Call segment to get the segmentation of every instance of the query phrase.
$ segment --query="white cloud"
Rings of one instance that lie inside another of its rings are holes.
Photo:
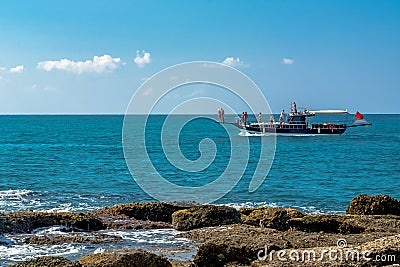
[[[112,71],[116,69],[121,63],[120,58],[113,58],[109,55],[105,55],[101,56],[94,56],[93,60],[79,61],[74,61],[67,59],[62,59],[58,61],[45,61],[37,63],[37,68],[47,71],[51,71],[55,69],[60,70],[67,71],[79,74],[86,72],[94,72],[98,73]]]
[[[139,67],[143,67],[151,62],[151,54],[148,52],[142,51],[142,57],[137,49],[136,54],[136,56],[134,60],[134,61]]]
[[[20,65],[13,68],[10,68],[9,72],[12,73],[19,73],[23,72],[24,68],[24,66],[22,65]]]
[[[153,93],[153,89],[150,87],[148,88],[140,94],[144,95],[142,96],[148,96],[152,94]]]
[[[290,58],[284,58],[282,62],[284,64],[285,64],[289,65],[294,63],[294,60]]]
[[[234,67],[245,67],[247,66],[243,61],[242,62],[238,56],[236,59],[233,57],[228,57],[221,63]]]

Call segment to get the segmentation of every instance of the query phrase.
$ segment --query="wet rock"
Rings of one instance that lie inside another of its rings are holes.
[[[273,229],[256,227],[249,225],[234,224],[230,225],[197,229],[181,233],[178,237],[185,237],[204,244],[199,247],[198,252],[193,262],[198,266],[224,266],[224,264],[229,264],[226,266],[235,266],[235,264],[246,264],[257,258],[258,251],[266,248],[273,250],[277,250],[292,247],[291,243],[281,235],[283,232]]]
[[[5,233],[29,233],[36,228],[47,227],[57,225],[63,225],[76,231],[82,230],[83,231],[95,231],[103,229],[103,224],[99,219],[89,214],[64,212],[57,213],[51,212],[13,212],[15,213],[1,214],[0,217],[0,223]]]
[[[24,239],[24,243],[28,244],[47,245],[51,245],[63,243],[76,243],[97,244],[114,243],[122,241],[122,238],[118,236],[104,234],[96,233],[75,233],[67,235],[34,235]]]
[[[241,217],[244,223],[247,224],[257,226],[272,228],[280,230],[287,230],[289,227],[287,223],[290,219],[295,218],[301,218],[305,216],[304,214],[295,209],[289,208],[279,208],[261,207],[256,208],[248,208],[240,209]]]
[[[355,219],[350,219],[348,218],[342,222],[339,226],[338,229],[338,233],[345,234],[357,234],[362,233],[366,231],[366,228],[361,224],[360,224],[359,220]]]
[[[307,215],[301,218],[291,219],[288,223],[289,227],[298,230],[308,232],[318,232],[335,233],[339,233],[339,228],[344,220],[342,216],[330,215],[324,215]]]
[[[187,208],[191,204],[184,202],[186,203],[179,203],[151,202],[144,202],[140,203],[132,203],[119,205],[111,207],[106,207],[92,212],[92,214],[98,217],[107,217],[119,215],[124,215],[130,218],[133,218],[139,220],[147,220],[151,221],[166,222],[171,223],[172,219],[172,214],[176,211],[181,210]]]
[[[241,222],[240,216],[239,212],[235,209],[230,207],[223,206],[205,205],[198,206],[188,209],[180,210],[173,213],[172,218],[172,224],[175,229],[180,230],[187,230],[204,227],[221,225],[232,224]]]
[[[201,267],[215,267],[224,266],[229,263],[242,264],[248,265],[251,262],[257,259],[257,249],[254,250],[250,248],[252,247],[219,243],[208,242],[200,246],[196,255],[193,262],[196,266]],[[273,247],[270,249],[278,249],[277,247]]]
[[[289,229],[287,223],[290,218],[290,217],[285,209],[281,208],[273,208],[275,209],[271,209],[269,213],[264,216],[260,221],[260,226],[262,227],[266,227],[275,229],[280,230],[285,230]]]
[[[102,214],[98,213],[95,216],[100,219],[105,229],[116,229],[120,230],[139,229],[159,229],[172,228],[172,224],[167,222],[138,220],[134,218],[129,217],[123,214],[116,214],[106,213]]]
[[[398,200],[387,195],[380,195],[372,196],[364,194],[359,196],[352,199],[349,206],[346,211],[347,214],[364,215],[389,215],[387,214],[396,215],[400,215],[400,203]]]
[[[62,257],[43,256],[45,257],[41,257],[31,260],[22,262],[22,263],[11,265],[9,266],[16,267],[67,267],[81,267],[81,264],[74,262],[71,261]]]
[[[144,251],[139,251],[139,250],[122,254],[120,253],[91,254],[83,257],[77,261],[83,267],[121,267],[125,266],[134,267],[172,267],[172,264],[166,259],[158,255]]]

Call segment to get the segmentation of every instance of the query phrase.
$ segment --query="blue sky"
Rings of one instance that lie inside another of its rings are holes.
[[[277,113],[292,101],[296,101],[299,106],[313,109],[326,108],[347,108],[352,112],[358,110],[364,113],[399,113],[400,85],[400,1],[182,1],[6,1],[0,1],[0,114],[29,113],[124,113],[133,94],[145,79],[169,66],[189,61],[206,61],[225,62],[236,67],[251,78],[263,91],[273,111]],[[206,89],[197,86],[188,89],[187,97],[179,95],[184,100],[195,92],[213,92],[210,88]]]

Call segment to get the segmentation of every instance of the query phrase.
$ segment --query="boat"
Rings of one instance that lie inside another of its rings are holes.
[[[336,114],[349,115],[348,110],[316,110],[314,111],[305,109],[303,110],[292,109],[290,113],[285,118],[284,109],[282,112],[279,121],[276,121],[272,114],[269,122],[264,122],[260,121],[247,123],[246,119],[238,120],[234,123],[229,123],[244,131],[258,133],[270,133],[286,135],[339,135],[344,133],[348,128],[372,125],[372,124],[364,120],[363,115],[357,111],[355,118],[351,125],[342,122],[338,123],[325,121],[321,123],[316,122],[316,123],[311,122],[311,118],[321,114]]]

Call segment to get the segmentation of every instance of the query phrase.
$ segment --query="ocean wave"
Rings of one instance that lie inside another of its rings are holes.
[[[1,266],[6,266],[6,265],[20,262],[43,256],[66,256],[79,253],[86,247],[82,246],[78,246],[70,244],[64,244],[45,246],[26,244],[17,244],[19,245],[5,246],[0,245],[0,262],[5,265],[0,265]]]
[[[0,191],[0,201],[7,200],[23,200],[27,199],[25,197],[33,194],[35,192],[31,190],[21,189],[23,190],[4,190]]]
[[[326,210],[318,208],[314,206],[308,206],[290,205],[280,204],[273,202],[245,202],[241,203],[235,203],[219,204],[217,205],[222,205],[232,207],[236,209],[245,208],[256,208],[262,206],[273,208],[277,207],[290,208],[288,207],[293,208],[300,210],[302,212],[310,214],[338,214],[343,213],[343,211],[333,210]]]
[[[0,243],[0,266],[4,266],[43,256],[63,256],[71,260],[75,260],[85,255],[93,253],[101,253],[108,250],[129,249],[135,249],[144,248],[150,252],[161,253],[172,259],[182,259],[187,260],[194,256],[197,246],[193,241],[185,238],[174,238],[180,232],[173,229],[153,229],[147,230],[142,229],[138,230],[103,230],[98,232],[123,238],[122,242],[106,244],[66,244],[46,245],[24,244],[23,240],[31,235],[27,234],[13,235],[9,235],[5,237],[8,242],[8,244]],[[32,234],[39,235],[47,235],[54,236],[61,235],[65,236],[71,234],[64,231],[64,226],[51,226],[53,227],[40,228],[36,229]]]
[[[24,189],[19,190],[6,190],[0,191],[0,212],[25,211],[36,211],[57,212],[87,212],[107,206],[124,203],[125,203],[123,198],[113,195],[110,196],[96,193],[83,195],[79,194],[72,194],[60,192],[53,192],[45,191],[41,192]]]

